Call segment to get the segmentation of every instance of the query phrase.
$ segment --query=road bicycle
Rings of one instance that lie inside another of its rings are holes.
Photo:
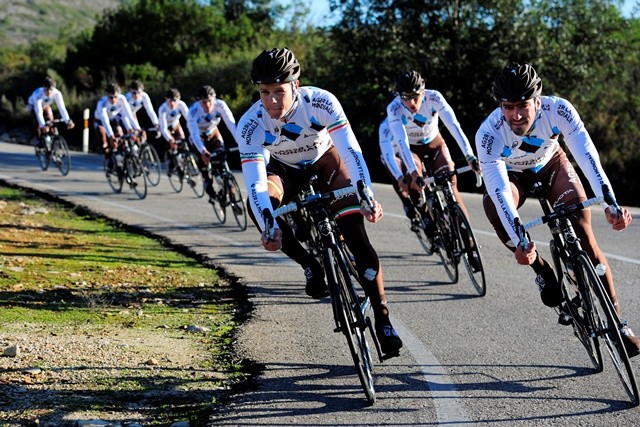
[[[178,193],[182,191],[184,183],[186,182],[198,198],[202,198],[205,192],[201,173],[198,167],[198,160],[195,154],[191,152],[187,141],[183,139],[176,139],[176,151],[168,150],[166,153],[166,158],[168,173],[168,179],[174,191]]]
[[[629,397],[633,406],[638,406],[639,400],[638,388],[629,358],[623,343],[620,330],[626,323],[621,321],[598,273],[605,274],[601,266],[595,267],[581,245],[570,220],[576,213],[591,206],[606,202],[610,208],[619,212],[619,208],[607,186],[603,186],[603,197],[597,197],[569,206],[558,202],[552,207],[542,193],[542,183],[535,183],[532,193],[540,202],[544,215],[524,224],[517,217],[515,222],[522,247],[527,247],[529,239],[525,231],[542,224],[547,224],[551,232],[550,250],[558,279],[562,290],[563,300],[558,309],[559,323],[572,326],[576,336],[585,348],[596,372],[601,372],[603,368],[602,343],[606,348],[625,390]]]
[[[448,170],[432,175],[425,157],[423,169],[429,177],[425,176],[425,188],[418,205],[416,211],[420,218],[420,225],[416,232],[425,250],[429,255],[435,252],[439,257],[452,283],[457,283],[459,279],[459,265],[462,260],[474,289],[478,296],[484,296],[486,292],[486,282],[485,273],[480,252],[480,246],[468,219],[455,197],[452,180],[454,176],[473,170],[470,166],[461,167],[452,171]],[[419,209],[425,202],[428,206],[426,222],[423,217],[423,209]],[[477,181],[475,185],[479,186],[483,183],[480,174],[476,173]],[[431,223],[431,231],[424,223]]]
[[[112,151],[109,159],[104,158],[104,169],[107,180],[114,192],[120,193],[125,182],[132,188],[140,200],[147,196],[147,179],[143,165],[139,157],[136,153],[138,147],[135,141],[135,134],[129,133],[117,139],[116,149]]]
[[[247,213],[245,204],[240,187],[235,177],[229,167],[226,159],[228,152],[237,151],[237,147],[217,151],[211,154],[210,161],[207,168],[207,172],[210,176],[215,196],[209,200],[213,208],[215,214],[220,223],[225,223],[227,207],[229,207],[238,225],[243,232],[247,227]]]
[[[334,332],[343,333],[346,338],[354,364],[368,404],[373,405],[376,399],[373,375],[373,356],[366,337],[368,328],[380,361],[384,360],[368,311],[371,305],[368,297],[359,294],[354,284],[356,280],[346,247],[342,242],[341,234],[328,208],[328,203],[332,200],[359,192],[362,199],[372,206],[371,196],[366,193],[364,183],[360,180],[357,191],[353,186],[324,193],[316,193],[311,181],[307,190],[295,200],[276,209],[272,215],[267,208],[262,213],[265,220],[265,235],[273,236],[274,219],[297,210],[304,209],[312,220],[310,225],[318,239],[317,243],[328,284],[335,327]]]
[[[57,127],[58,123],[65,122],[61,119],[56,119],[47,123],[48,130],[42,133],[35,148],[35,154],[38,159],[41,170],[46,171],[52,162],[58,168],[63,176],[68,175],[70,168],[70,157],[68,145],[65,139],[59,133]]]
[[[140,132],[140,141],[138,146],[134,148],[138,156],[142,163],[145,176],[148,182],[152,186],[156,186],[159,184],[161,173],[161,162],[157,151],[153,145],[147,141],[146,132]],[[155,131],[155,128],[151,128],[146,131]]]

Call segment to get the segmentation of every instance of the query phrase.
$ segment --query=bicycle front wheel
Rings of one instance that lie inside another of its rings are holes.
[[[593,329],[587,316],[588,308],[593,306],[593,295],[590,291],[583,296],[578,289],[576,277],[572,272],[576,270],[573,268],[570,272],[560,254],[560,250],[554,240],[550,241],[550,249],[557,276],[560,282],[563,294],[564,300],[561,307],[561,314],[567,314],[571,317],[562,324],[571,322],[575,335],[585,348],[588,356],[592,363],[596,372],[601,372],[603,369],[603,362],[602,355],[597,336],[593,333]]]
[[[458,247],[461,252],[459,256],[462,260],[474,289],[480,297],[486,295],[486,287],[485,274],[480,253],[480,245],[476,239],[470,224],[460,205],[456,204],[452,212],[452,222],[457,228],[456,234],[458,238]]]
[[[127,182],[137,195],[139,199],[144,199],[147,194],[147,180],[143,170],[142,164],[139,158],[134,155],[127,155],[125,158],[126,178]]]
[[[116,167],[116,161],[113,155],[111,157],[111,161],[114,166],[113,168],[109,169],[108,165],[109,161],[107,158],[104,158],[103,163],[103,167],[109,185],[115,193],[120,193],[122,189],[123,183],[123,178],[122,174],[119,174]]]
[[[638,406],[640,399],[636,381],[632,367],[621,337],[620,330],[623,325],[615,311],[614,307],[601,281],[597,275],[593,266],[585,254],[580,254],[575,261],[576,275],[584,284],[584,291],[591,294],[592,305],[588,314],[590,318],[596,335],[603,340],[625,391],[630,399],[633,406]]]
[[[453,225],[451,221],[451,216],[448,210],[444,210],[436,208],[437,212],[436,217],[436,235],[434,239],[434,249],[440,258],[444,268],[452,283],[458,283],[459,275],[458,265],[459,259],[457,259],[455,253],[458,243],[457,229]]]
[[[46,147],[40,146],[41,142],[41,140],[35,147],[35,154],[38,160],[38,164],[43,171],[45,171],[48,169],[50,162],[50,156],[48,151]]]
[[[328,250],[326,256],[327,266],[326,270],[328,279],[332,284],[332,303],[335,307],[334,312],[339,316],[337,320],[340,330],[346,337],[352,358],[368,404],[373,405],[376,399],[373,375],[373,364],[370,347],[367,342],[365,332],[367,324],[363,319],[360,302],[357,297],[343,256],[332,250]]]
[[[70,157],[69,152],[68,145],[65,139],[61,136],[54,136],[52,144],[51,159],[60,171],[63,176],[65,176],[69,173],[70,167]]]
[[[224,179],[226,188],[228,204],[235,219],[242,232],[247,229],[247,213],[246,208],[240,187],[236,179],[231,172],[225,172]]]
[[[159,184],[161,172],[161,164],[158,153],[154,147],[147,142],[147,143],[142,144],[140,151],[140,158],[143,168],[145,176],[150,185],[155,186]]]
[[[204,189],[202,176],[198,166],[197,160],[195,154],[189,152],[185,154],[184,161],[184,178],[194,193],[198,198],[202,198],[204,194]]]

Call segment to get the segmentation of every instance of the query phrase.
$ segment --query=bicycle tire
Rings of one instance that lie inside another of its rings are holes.
[[[147,194],[147,180],[143,170],[142,164],[139,158],[134,155],[127,154],[125,157],[125,173],[128,179],[128,183],[139,199],[144,199]],[[140,178],[142,179],[135,179]]]
[[[458,228],[455,234],[457,235],[460,252],[460,257],[462,260],[472,285],[480,297],[485,296],[486,292],[486,281],[484,269],[480,253],[480,246],[475,236],[467,217],[461,207],[456,203],[453,208],[452,216],[456,225]],[[476,266],[475,271],[470,258],[475,257]],[[468,236],[468,241],[465,242],[464,234]]]
[[[638,406],[640,399],[637,384],[632,366],[621,338],[620,329],[622,324],[618,317],[607,293],[591,262],[584,253],[580,253],[576,258],[574,266],[577,277],[584,282],[585,291],[593,295],[589,316],[596,334],[605,344],[616,371],[626,393],[631,401],[632,406]]]
[[[44,144],[40,138],[38,144],[35,147],[35,154],[38,160],[39,167],[44,171],[48,169],[50,162],[50,156],[48,151],[46,147],[39,145]]]
[[[338,316],[338,322],[341,332],[345,335],[358,377],[364,392],[368,405],[373,405],[376,399],[373,375],[373,366],[370,348],[366,340],[365,331],[366,323],[361,320],[361,309],[359,300],[354,298],[355,293],[348,269],[342,256],[333,249],[328,249],[325,253],[325,268],[328,280],[333,284],[332,303],[336,305],[334,309]]]
[[[108,165],[109,160],[104,157],[103,164],[103,168],[105,172],[106,178],[109,185],[115,193],[120,193],[122,190],[124,178],[118,174],[116,169],[109,170]],[[111,160],[115,166],[116,160],[112,154]]]
[[[59,170],[64,177],[69,173],[70,167],[70,157],[69,152],[68,145],[66,141],[62,136],[57,135],[53,137],[52,143],[52,147],[50,156],[51,160],[56,166]]]
[[[452,283],[457,283],[459,279],[459,271],[458,266],[459,260],[455,256],[455,248],[459,238],[454,234],[456,231],[450,224],[450,215],[439,207],[435,207],[436,215],[435,223],[436,229],[436,241],[439,237],[439,242],[434,243],[435,251],[438,255],[448,276]]]
[[[189,185],[196,196],[196,197],[201,198],[203,197],[205,192],[201,173],[198,167],[198,163],[195,154],[189,152],[185,153],[184,160],[184,178]]]
[[[235,219],[241,231],[247,230],[247,212],[240,186],[232,173],[227,170],[224,174],[224,182],[227,189],[226,189],[228,204]]]
[[[184,183],[184,172],[181,166],[176,166],[171,172],[168,176],[168,179],[171,186],[176,193],[180,193],[182,191]]]
[[[146,142],[141,145],[139,154],[143,169],[148,182],[151,186],[156,186],[160,183],[161,169],[161,164],[158,153],[154,147],[147,142]]]
[[[563,295],[563,308],[571,317],[571,322],[574,334],[584,347],[591,362],[596,372],[602,372],[603,368],[603,361],[602,354],[598,339],[592,332],[592,328],[586,316],[586,312],[585,307],[590,307],[594,305],[592,301],[593,295],[589,292],[586,296],[582,296],[579,290],[575,275],[569,271],[565,262],[555,241],[551,239],[550,244],[550,250],[556,273],[559,280]],[[574,266],[571,271],[575,271]]]

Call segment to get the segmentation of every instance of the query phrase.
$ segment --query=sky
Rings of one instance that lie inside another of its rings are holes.
[[[329,0],[280,0],[283,5],[298,3],[296,4],[305,4],[310,10],[309,18],[309,22],[316,25],[324,25],[333,23],[338,18],[334,17],[327,22],[326,18],[330,12],[329,9]],[[640,0],[624,0],[622,8],[622,14],[626,17],[630,17],[635,7],[636,11],[636,17],[639,13],[640,5]]]

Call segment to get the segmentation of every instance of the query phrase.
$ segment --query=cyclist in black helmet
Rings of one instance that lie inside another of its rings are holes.
[[[370,187],[371,181],[360,147],[339,102],[333,94],[315,87],[300,86],[299,80],[301,68],[293,53],[287,48],[275,48],[261,53],[254,60],[251,72],[251,80],[258,85],[260,99],[243,115],[238,124],[237,132],[244,177],[253,213],[252,218],[260,230],[264,229],[263,209],[270,210],[290,201],[309,180],[312,175],[318,175],[318,189],[323,192],[354,185],[360,179]],[[375,318],[375,329],[383,352],[389,355],[397,354],[403,343],[390,323],[381,267],[377,254],[370,243],[365,229],[363,215],[369,222],[377,222],[382,216],[382,207],[375,201],[373,210],[362,209],[356,195],[333,200],[330,207],[346,242],[354,256],[364,290],[371,300]],[[288,225],[279,219],[273,240],[262,235],[262,245],[269,251],[281,250],[303,268],[307,280],[306,293],[315,299],[328,295],[323,269],[316,259],[303,248]]]
[[[43,132],[46,132],[54,119],[53,112],[51,108],[51,104],[55,103],[62,119],[67,124],[67,128],[71,129],[75,126],[73,122],[70,118],[65,105],[62,93],[57,89],[55,80],[51,76],[46,76],[41,87],[35,90],[30,96],[27,104],[28,108],[34,115],[36,130],[36,137],[37,143],[41,143],[40,138]]]
[[[418,201],[422,185],[422,158],[427,154],[430,168],[433,174],[448,170],[453,170],[455,166],[446,143],[439,129],[440,119],[444,123],[460,148],[470,166],[479,172],[478,163],[468,139],[462,130],[453,110],[439,91],[425,88],[425,81],[417,71],[403,71],[398,74],[395,84],[396,97],[386,107],[387,117],[388,137],[399,148],[399,156],[404,170],[401,175],[394,171],[389,171],[398,178],[394,186],[399,195],[408,192],[415,206]],[[406,213],[412,221],[412,227],[414,231],[419,227],[424,227],[429,234],[433,229],[433,224],[428,222],[428,215],[423,215],[424,220],[429,223],[420,224],[414,211],[410,210]],[[452,179],[456,199],[465,213],[469,216],[457,188],[457,180],[455,175]]]
[[[597,151],[578,113],[569,101],[555,96],[542,96],[542,80],[530,64],[513,63],[501,69],[493,82],[492,93],[499,105],[480,126],[475,139],[479,160],[482,166],[486,189],[484,200],[485,211],[500,240],[513,252],[518,263],[531,266],[536,274],[535,282],[539,287],[543,304],[553,307],[559,305],[563,296],[551,265],[539,255],[532,241],[525,250],[520,246],[513,220],[519,216],[517,209],[523,204],[534,183],[542,182],[547,197],[552,204],[559,202],[570,205],[587,199],[585,189],[559,141],[561,135],[596,195],[602,195],[602,184],[611,185],[601,165]],[[591,210],[582,210],[573,222],[574,228],[593,263],[605,266],[604,283],[617,310],[619,306],[609,265],[595,238],[591,225]],[[632,215],[624,208],[618,217],[607,207],[604,214],[614,230],[622,230],[630,224]],[[626,326],[620,331],[629,356],[640,354],[640,340],[634,336],[630,328]]]
[[[187,121],[188,111],[188,107],[186,103],[182,101],[180,91],[176,88],[170,88],[165,93],[165,102],[161,104],[158,110],[158,116],[159,130],[164,139],[167,141],[169,154],[168,158],[167,173],[170,177],[175,171],[175,159],[174,155],[177,151],[177,143],[185,140],[185,133],[180,122],[181,116]]]

